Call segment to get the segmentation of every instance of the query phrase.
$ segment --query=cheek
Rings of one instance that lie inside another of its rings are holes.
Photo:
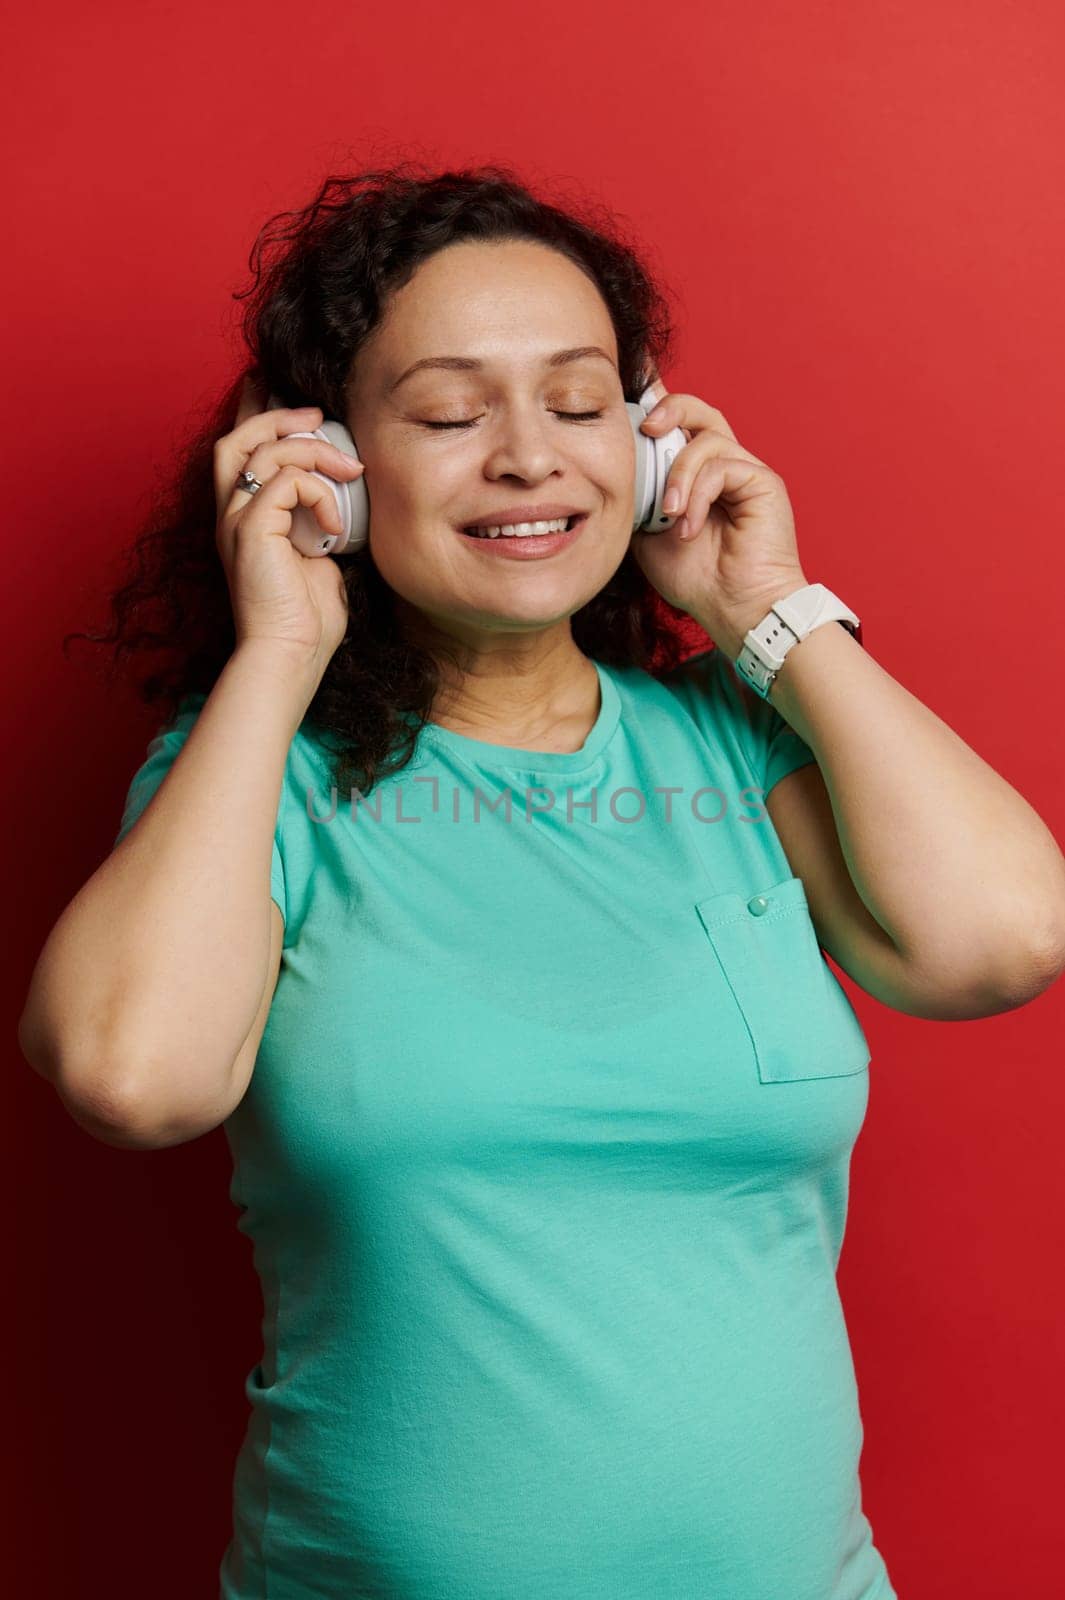
[[[627,420],[623,428],[612,433],[609,439],[601,440],[602,447],[596,453],[594,465],[590,463],[598,478],[615,497],[622,498],[632,493],[635,482],[635,444]]]
[[[430,507],[423,498],[406,496],[394,491],[392,497],[376,516],[372,497],[370,517],[370,546],[375,566],[386,583],[399,594],[413,602],[426,602],[449,588],[452,574],[457,579],[464,569],[461,564],[464,553],[459,544],[460,536],[450,525],[438,502]]]
[[[438,528],[442,520],[448,520],[454,509],[471,503],[470,485],[479,483],[479,460],[465,455],[458,449],[444,450],[407,449],[391,452],[387,471],[377,483],[376,494],[386,517],[405,528]],[[367,485],[372,509],[375,502],[375,483],[367,466]]]

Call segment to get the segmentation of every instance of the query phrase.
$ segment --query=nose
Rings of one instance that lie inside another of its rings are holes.
[[[538,482],[563,467],[558,419],[535,403],[507,408],[491,426],[486,471],[490,477],[514,476],[528,482]]]

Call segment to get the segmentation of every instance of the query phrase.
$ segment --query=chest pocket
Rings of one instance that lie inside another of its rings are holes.
[[[850,1001],[823,956],[809,912],[802,880],[792,875],[751,895],[734,891],[715,895],[698,902],[695,907],[748,1031],[762,1083],[786,1082],[849,1075],[866,1070],[870,1059],[868,1044]]]

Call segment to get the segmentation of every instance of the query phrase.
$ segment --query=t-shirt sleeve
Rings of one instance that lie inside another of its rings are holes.
[[[128,789],[120,826],[112,848],[116,847],[127,835],[145,810],[170,770],[206,702],[206,695],[186,696],[172,722],[163,726],[149,744],[144,762],[135,772]],[[273,839],[271,870],[271,898],[278,906],[286,925],[288,920],[284,865],[280,847],[281,805]]]
[[[764,700],[739,674],[734,664],[720,649],[714,648],[687,659],[672,677],[671,684],[707,736],[738,744],[764,796],[788,773],[817,760],[814,752],[768,700]]]

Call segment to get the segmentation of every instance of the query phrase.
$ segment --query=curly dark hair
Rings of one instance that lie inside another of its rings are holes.
[[[232,297],[246,302],[241,326],[258,386],[287,406],[318,405],[326,418],[346,419],[345,390],[358,348],[383,317],[389,294],[408,282],[422,261],[457,240],[535,240],[561,252],[588,274],[603,294],[616,334],[624,399],[633,401],[667,362],[674,330],[665,295],[605,207],[587,200],[562,207],[536,195],[507,168],[496,164],[437,172],[408,159],[379,170],[325,178],[315,198],[300,211],[280,213],[263,226],[250,252],[254,283]],[[161,702],[171,717],[189,696],[207,696],[236,646],[234,621],[224,570],[217,553],[213,452],[216,440],[232,429],[245,372],[240,372],[182,448],[145,527],[125,554],[124,582],[109,597],[112,618],[106,632],[66,634],[65,638],[113,646],[109,677],[135,652],[164,651],[167,661],[143,675],[137,689],[144,703]],[[441,679],[437,655],[405,636],[396,619],[396,594],[381,578],[367,546],[340,561],[350,606],[347,635],[332,657],[305,715],[335,748],[337,788],[369,794],[378,778],[398,772],[413,757],[420,728],[429,719]],[[657,595],[628,551],[608,583],[571,617],[572,636],[583,654],[609,665],[666,673],[706,638],[697,624]]]

